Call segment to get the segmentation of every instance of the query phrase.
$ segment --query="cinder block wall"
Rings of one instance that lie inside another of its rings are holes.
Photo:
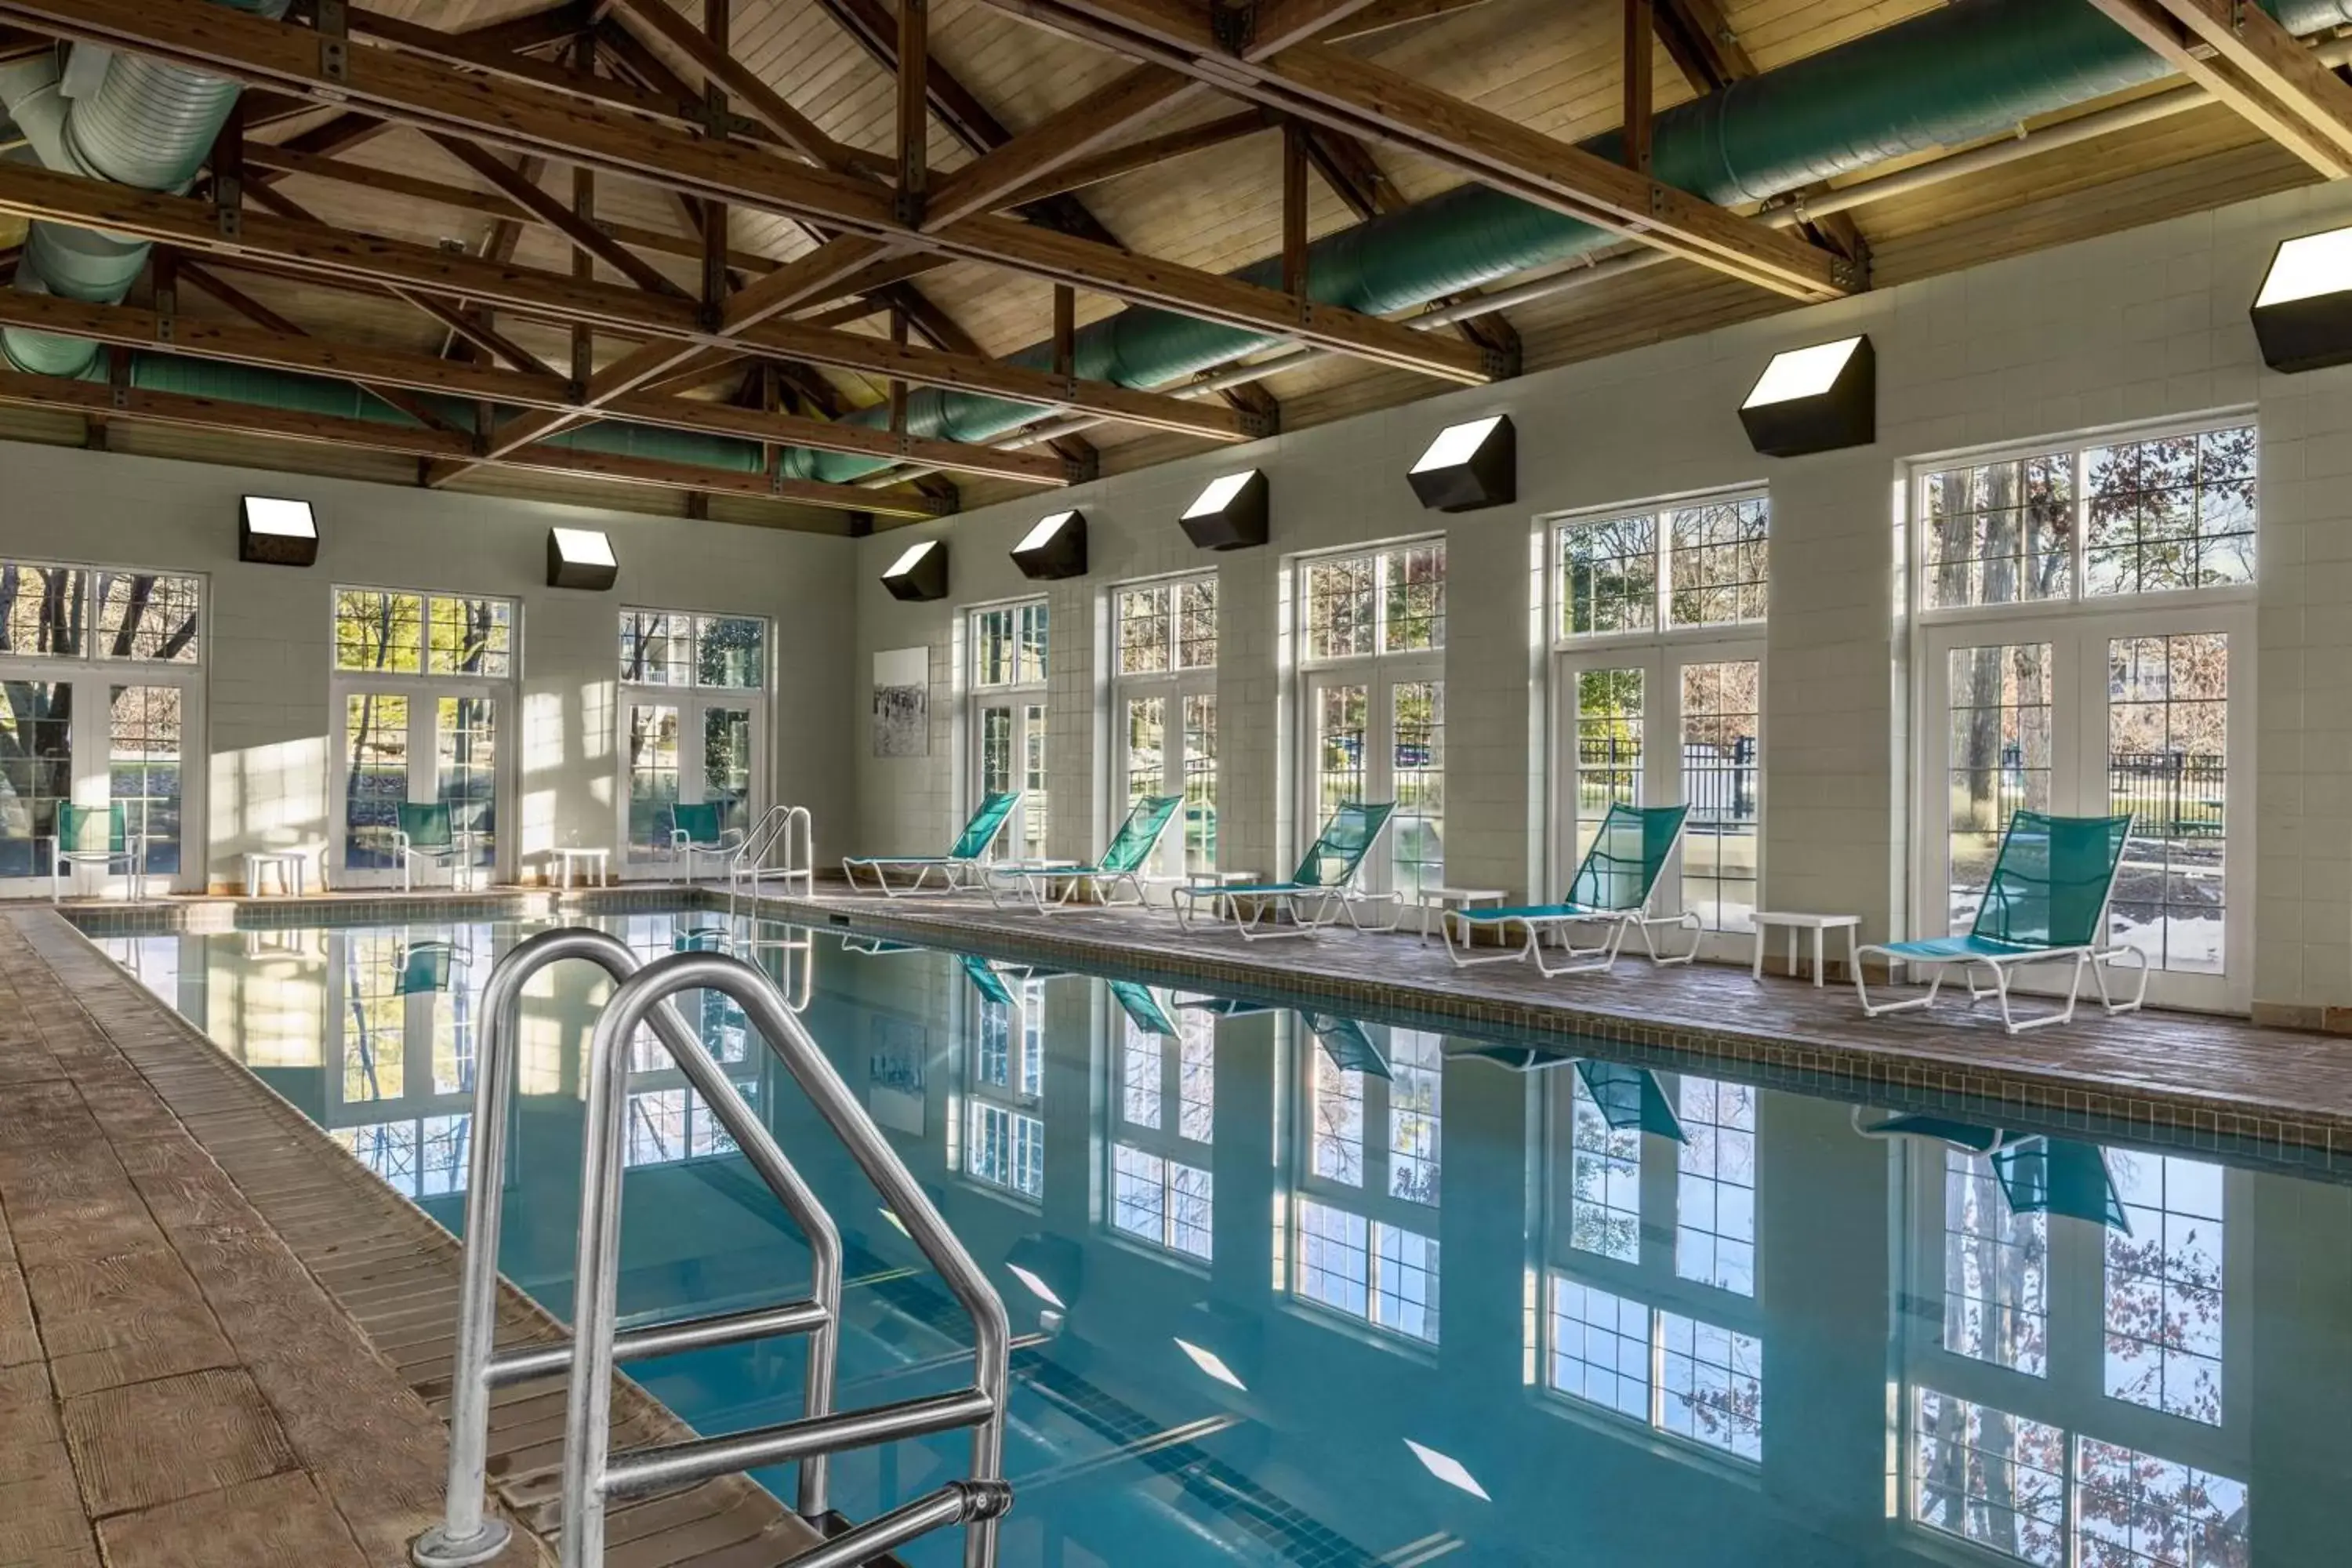
[[[1296,850],[1296,678],[1283,660],[1290,563],[1297,553],[1442,532],[1448,542],[1447,754],[1449,881],[1540,891],[1547,873],[1548,665],[1529,620],[1541,584],[1529,552],[1544,515],[1733,485],[1769,484],[1772,503],[1772,601],[1764,704],[1766,903],[1862,912],[1867,940],[1900,933],[1906,922],[1911,734],[1895,613],[1894,508],[1906,462],[1921,456],[2216,411],[2253,408],[2263,429],[2259,646],[2233,661],[2233,679],[2254,683],[2258,809],[2232,825],[2231,853],[2258,857],[2254,921],[2254,996],[2265,1016],[2312,1021],[2352,1001],[2352,370],[2281,377],[2262,368],[2245,311],[2279,238],[2352,221],[2352,193],[2317,186],[1339,423],[864,541],[857,568],[858,708],[863,711],[873,651],[927,643],[934,652],[933,757],[881,762],[856,733],[856,841],[869,851],[934,849],[966,807],[955,640],[959,609],[1029,592],[1005,553],[1039,514],[1075,503],[1090,520],[1091,575],[1051,587],[1055,636],[1051,765],[1055,853],[1092,854],[1107,828],[1110,785],[1100,766],[1108,666],[1096,630],[1113,584],[1176,570],[1215,568],[1222,592],[1220,826],[1229,863],[1273,868]],[[1791,460],[1759,458],[1738,427],[1736,406],[1771,353],[1859,331],[1870,332],[1879,355],[1880,440],[1867,448]],[[1509,410],[1521,432],[1517,504],[1452,519],[1421,510],[1402,478],[1411,458],[1441,426],[1491,410]],[[1190,550],[1174,520],[1207,479],[1241,464],[1264,467],[1274,487],[1274,542],[1218,556]],[[877,582],[889,558],[928,531],[951,540],[951,599],[938,605],[898,605]]]
[[[530,871],[538,853],[557,843],[615,845],[619,829],[617,739],[618,614],[624,605],[768,616],[776,691],[768,745],[772,797],[813,805],[822,849],[844,849],[852,782],[829,742],[851,729],[851,572],[856,552],[845,539],[45,447],[0,445],[0,557],[197,574],[206,582],[205,722],[210,754],[205,837],[184,846],[217,885],[242,879],[245,849],[327,840],[332,801],[331,594],[339,584],[510,596],[520,602],[520,673],[499,737],[518,763],[511,847]],[[239,497],[249,492],[311,500],[322,531],[318,564],[310,570],[242,564],[236,559]],[[557,523],[607,531],[623,567],[617,588],[599,595],[545,587],[546,530]]]

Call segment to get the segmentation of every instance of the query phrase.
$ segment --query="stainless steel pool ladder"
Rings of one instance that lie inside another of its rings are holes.
[[[644,964],[618,938],[589,929],[546,931],[518,944],[494,966],[484,996],[450,1419],[450,1467],[444,1521],[411,1544],[418,1568],[455,1568],[487,1561],[506,1548],[511,1531],[485,1506],[489,1398],[493,1388],[568,1368],[560,1561],[563,1568],[602,1568],[607,1500],[788,1461],[799,1462],[796,1511],[814,1524],[828,1514],[826,1455],[967,1426],[972,1430],[971,1475],[813,1547],[779,1568],[851,1568],[939,1527],[965,1527],[964,1568],[994,1568],[997,1521],[1012,1500],[1001,1471],[1011,1331],[1002,1300],[767,976],[755,967],[721,952],[681,952]],[[813,1257],[811,1294],[803,1300],[618,1332],[615,1326],[621,1185],[630,1041],[646,1024],[806,1237]],[[710,1055],[666,1000],[682,991],[709,988],[729,995],[773,1050],[974,1322],[976,1370],[971,1386],[844,1414],[833,1411],[843,1256],[836,1225]],[[546,964],[574,956],[599,963],[618,984],[590,1040],[581,1222],[571,1340],[495,1353],[499,1238],[520,990]],[[751,1430],[611,1454],[609,1408],[614,1363],[790,1333],[809,1336],[803,1415]]]
[[[781,881],[785,893],[813,894],[814,873],[813,816],[807,807],[777,805],[768,809],[728,862],[730,901],[740,891],[756,900],[760,895],[763,879]],[[768,865],[769,856],[781,850],[781,863]]]

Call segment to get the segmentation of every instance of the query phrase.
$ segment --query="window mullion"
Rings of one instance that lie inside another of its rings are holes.
[[[1654,626],[1657,634],[1663,636],[1671,625],[1671,568],[1670,514],[1663,508],[1653,513],[1654,548]]]

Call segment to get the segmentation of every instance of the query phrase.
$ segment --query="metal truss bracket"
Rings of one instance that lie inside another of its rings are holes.
[[[1239,4],[1213,4],[1212,7],[1213,36],[1221,47],[1236,56],[1244,54],[1255,40],[1258,7],[1255,0],[1244,0]]]
[[[349,84],[348,15],[346,0],[317,0],[315,27],[320,36],[319,57],[320,74],[326,79],[340,86]]]

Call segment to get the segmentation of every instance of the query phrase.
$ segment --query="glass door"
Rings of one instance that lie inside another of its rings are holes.
[[[984,795],[1018,789],[1023,795],[1001,839],[1000,854],[1008,858],[1034,859],[1045,858],[1048,815],[1045,709],[1042,701],[987,699],[974,708],[977,741],[975,805]]]
[[[396,839],[400,805],[448,805],[453,830],[471,835],[471,868],[495,879],[501,862],[500,700],[476,688],[437,692],[422,684],[396,689],[374,686],[343,691],[338,753],[341,803],[331,856],[345,886],[386,886],[400,880],[401,866]]]
[[[1362,870],[1362,886],[1370,890],[1412,893],[1444,882],[1444,683],[1433,664],[1419,661],[1385,662],[1377,668],[1318,671],[1307,678],[1310,773],[1299,837],[1302,847],[1342,804],[1393,802],[1396,808],[1384,843]]]
[[[1120,703],[1120,738],[1125,750],[1118,816],[1145,796],[1174,795],[1183,796],[1181,828],[1171,827],[1160,843],[1152,868],[1166,876],[1201,877],[1213,872],[1215,866],[1216,698],[1213,691],[1183,691],[1171,687],[1144,694],[1127,695]]]
[[[0,679],[0,882],[23,881],[22,893],[47,893],[58,805],[68,802],[102,813],[112,805],[122,808],[125,839],[138,844],[150,892],[203,889],[205,867],[201,844],[189,841],[201,821],[202,784],[187,750],[202,731],[196,722],[200,689],[194,680],[145,679],[135,685],[85,676],[58,679]],[[68,880],[83,894],[126,891],[128,862],[112,862],[102,869],[92,861]]]
[[[655,700],[631,700],[625,710],[625,829],[628,869],[641,875],[666,874],[674,866],[672,806],[719,804],[722,829],[750,831],[760,808],[764,783],[761,708],[751,700],[677,693]]]
[[[1924,755],[1919,912],[1923,934],[1965,931],[1974,920],[2003,836],[2018,809],[2135,818],[2115,889],[2105,940],[2145,955],[2152,970],[2149,1000],[2173,1005],[2238,1011],[2252,1000],[2245,853],[2231,849],[2232,818],[2242,818],[2251,725],[2243,663],[2252,647],[2250,611],[2219,608],[1933,627],[1926,640]]]
[[[1688,806],[1683,841],[1662,877],[1652,904],[1655,914],[1696,913],[1702,921],[1701,951],[1717,957],[1745,956],[1760,884],[1761,764],[1761,648],[1748,641],[1706,641],[1657,648],[1580,651],[1561,657],[1558,681],[1563,788],[1556,804],[1554,890],[1564,896],[1612,805],[1652,806],[1679,804]]]

